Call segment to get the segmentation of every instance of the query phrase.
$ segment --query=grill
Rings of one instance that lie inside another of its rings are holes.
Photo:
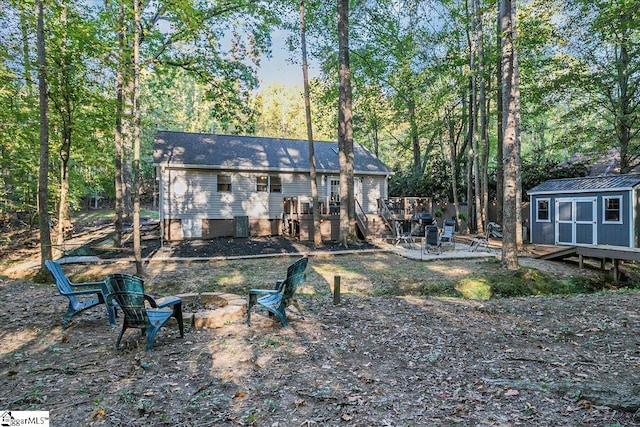
[[[413,220],[417,222],[421,225],[423,226],[427,225],[431,225],[434,223],[434,219],[432,215],[429,213],[418,213],[414,215]]]

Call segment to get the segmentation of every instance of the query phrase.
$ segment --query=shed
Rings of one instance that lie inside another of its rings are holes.
[[[549,180],[529,190],[530,203],[530,242],[538,244],[585,246],[607,245],[634,248],[639,247],[640,217],[638,202],[640,195],[640,174],[624,174]]]

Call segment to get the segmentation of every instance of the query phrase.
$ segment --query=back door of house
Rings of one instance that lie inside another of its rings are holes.
[[[594,196],[587,198],[564,198],[556,199],[555,206],[555,228],[556,244],[583,245],[590,245],[597,244],[597,229],[596,216],[597,200]]]

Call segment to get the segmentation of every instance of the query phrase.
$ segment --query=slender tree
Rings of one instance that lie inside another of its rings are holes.
[[[517,203],[518,191],[517,187],[518,163],[518,142],[519,132],[518,128],[519,120],[517,109],[519,105],[517,81],[517,68],[515,42],[515,8],[510,0],[502,0],[501,9],[501,25],[503,30],[502,45],[503,118],[504,152],[504,196],[502,252],[502,267],[508,269],[515,269],[519,268],[517,253]]]
[[[37,42],[39,101],[39,115],[40,129],[39,133],[40,149],[40,154],[38,188],[38,205],[41,254],[41,271],[45,271],[45,261],[52,259],[52,253],[50,227],[48,208],[49,137],[47,80],[44,17],[44,0],[38,0],[37,5]]]
[[[299,7],[300,28],[303,78],[305,110],[307,134],[309,145],[310,180],[311,186],[313,209],[313,218],[314,244],[317,248],[322,243],[321,228],[318,194],[317,176],[313,135],[310,96],[306,39],[305,12],[305,4],[304,0],[300,0]]]
[[[473,209],[475,225],[474,228],[478,233],[483,233],[484,229],[484,221],[481,202],[482,198],[481,195],[482,185],[480,172],[479,143],[478,145],[479,133],[479,115],[481,102],[479,99],[479,82],[481,78],[479,63],[482,61],[479,49],[480,44],[479,40],[482,36],[478,9],[479,5],[478,0],[473,0],[469,19],[471,23],[471,30],[467,32],[468,42],[470,47],[469,52],[470,85],[471,89],[470,97],[471,105],[470,111],[471,115],[470,120],[471,125],[470,134],[471,141],[469,158],[471,175],[474,178],[468,182],[469,187],[473,189]]]
[[[503,186],[504,182],[503,178],[504,174],[503,149],[503,130],[502,121],[503,117],[502,84],[502,63],[503,59],[502,54],[496,55],[496,104],[497,112],[496,116],[497,122],[496,130],[497,136],[496,159],[496,204],[497,216],[496,220],[498,224],[503,224],[503,212],[504,190]],[[496,27],[497,31],[496,44],[496,52],[502,52],[502,37],[501,0],[497,1]]]
[[[141,179],[140,174],[140,140],[141,136],[140,109],[140,60],[139,55],[141,14],[140,7],[141,7],[140,0],[133,0],[133,13],[134,17],[133,34],[133,91],[132,95],[133,117],[133,140],[134,144],[133,157],[133,171],[134,175],[133,184],[133,234],[134,254],[137,276],[143,276],[143,270],[141,252],[140,208]]]
[[[337,5],[338,32],[339,48],[338,52],[339,74],[338,136],[340,173],[340,240],[347,248],[349,241],[356,239],[355,230],[354,172],[353,124],[352,117],[352,95],[350,69],[349,54],[349,0],[338,0]]]
[[[60,160],[60,187],[59,194],[57,247],[62,249],[65,239],[66,230],[71,226],[69,204],[68,200],[70,188],[69,169],[69,165],[72,137],[72,126],[73,108],[71,100],[71,94],[66,89],[70,88],[67,80],[69,77],[71,65],[65,56],[68,33],[67,28],[68,23],[67,16],[67,4],[63,3],[60,15],[61,33],[60,60],[57,69],[58,74],[57,83],[60,95],[57,106],[61,119],[61,125],[62,141],[59,152]]]
[[[488,161],[489,151],[488,128],[488,114],[490,101],[486,95],[487,89],[487,80],[485,69],[485,54],[484,41],[485,37],[484,30],[484,10],[481,4],[480,0],[475,0],[474,10],[477,22],[477,45],[478,59],[477,63],[478,91],[479,117],[479,168],[478,168],[480,180],[480,201],[481,211],[480,216],[482,220],[483,232],[488,220]]]
[[[118,7],[117,20],[119,25],[117,33],[118,47],[117,53],[118,59],[116,67],[116,92],[115,115],[114,151],[114,171],[115,215],[115,231],[114,238],[116,247],[120,247],[122,243],[123,222],[126,218],[125,213],[123,169],[124,154],[123,147],[123,126],[124,104],[125,69],[126,59],[125,16],[125,8],[124,1],[118,1]]]

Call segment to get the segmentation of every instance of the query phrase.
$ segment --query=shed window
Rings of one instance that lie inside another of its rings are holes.
[[[537,216],[536,218],[537,222],[550,222],[550,214],[549,209],[550,199],[538,199],[537,204]]]
[[[279,176],[269,176],[263,175],[265,176],[258,176],[257,181],[256,192],[264,192],[281,193],[281,180]]]
[[[613,197],[603,197],[604,203],[603,202],[604,214],[604,222],[615,223],[622,223],[621,207],[622,209],[622,200],[621,196],[617,196]]]
[[[231,177],[230,175],[224,175],[221,174],[217,175],[217,191],[220,192],[232,192]]]

